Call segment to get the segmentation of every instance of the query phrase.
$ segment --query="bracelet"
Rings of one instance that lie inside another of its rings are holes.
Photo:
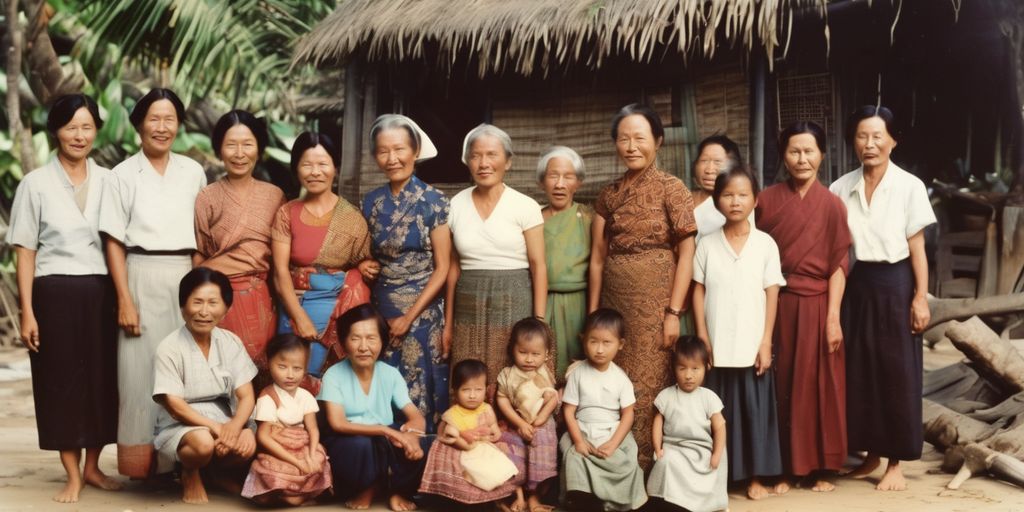
[[[540,321],[545,321],[545,317],[540,315],[534,315],[533,318]]]
[[[681,317],[685,311],[673,309],[671,306],[666,306],[665,309],[665,313],[667,313],[673,315],[677,317]]]

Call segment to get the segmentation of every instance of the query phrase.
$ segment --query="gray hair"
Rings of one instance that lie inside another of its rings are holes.
[[[585,179],[585,167],[582,159],[577,152],[570,148],[565,146],[553,146],[541,155],[537,167],[537,181],[541,182],[544,180],[549,162],[554,158],[559,157],[567,159],[573,167],[577,177],[581,181]]]
[[[514,155],[510,136],[503,130],[491,124],[483,123],[469,131],[464,139],[462,160],[464,164],[468,164],[471,149],[474,143],[482,136],[490,136],[499,140],[503,147],[506,158],[511,159]]]
[[[377,145],[376,138],[381,132],[394,129],[402,129],[408,134],[413,146],[413,151],[419,151],[422,143],[420,137],[418,128],[413,124],[409,118],[403,115],[395,114],[385,114],[378,117],[371,127],[369,136],[371,153],[376,153],[377,149]]]

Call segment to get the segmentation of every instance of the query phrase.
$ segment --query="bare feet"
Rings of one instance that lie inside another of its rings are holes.
[[[898,462],[894,464],[890,462],[887,467],[883,477],[876,487],[877,490],[886,491],[902,491],[907,489],[907,483]]]
[[[747,497],[752,500],[759,500],[768,496],[772,494],[771,493],[768,488],[763,485],[757,478],[750,480],[747,490]]]
[[[836,487],[835,484],[825,479],[817,479],[811,488],[812,491],[817,492],[829,492],[834,491]]]
[[[363,510],[368,509],[373,500],[375,488],[371,486],[351,499],[345,502],[345,507],[355,510]]]
[[[555,507],[548,505],[542,503],[536,494],[531,494],[527,499],[528,512],[552,512]]]
[[[398,494],[393,494],[389,500],[389,508],[393,511],[399,512],[416,510],[416,504],[410,500]]]
[[[64,488],[52,498],[54,502],[63,503],[75,503],[79,501],[79,494],[83,487],[83,482],[78,478],[69,478],[69,479]]]
[[[773,493],[777,495],[782,495],[787,493],[791,489],[791,485],[790,481],[786,478],[781,478],[772,488]]]
[[[190,504],[207,504],[209,500],[198,469],[182,469],[181,480],[183,491],[183,502]]]
[[[119,481],[105,474],[97,468],[94,470],[87,469],[84,474],[84,480],[86,484],[103,490],[112,491],[121,491],[124,485]]]
[[[860,466],[848,472],[840,474],[843,476],[859,479],[867,477],[875,471],[880,465],[880,457],[869,453]]]

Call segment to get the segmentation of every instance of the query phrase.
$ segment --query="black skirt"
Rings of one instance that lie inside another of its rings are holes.
[[[33,282],[32,303],[39,330],[40,349],[38,353],[30,352],[34,400],[40,448],[46,450],[69,450],[104,446],[116,441],[118,413],[117,368],[117,328],[115,312],[115,296],[109,277],[104,275],[50,275],[36,278]]]
[[[716,393],[723,402],[723,414],[727,429],[727,451],[729,482],[737,482],[756,477],[779,475],[783,471],[780,444],[776,396],[773,369],[758,378],[755,367],[742,368],[714,367],[708,372],[704,386]]]
[[[842,324],[846,346],[847,408],[849,449],[853,451],[863,451],[898,460],[917,460],[921,455],[923,442],[922,423],[922,400],[923,358],[921,336],[912,334],[910,321],[914,284],[913,270],[909,259],[894,263],[856,262],[849,278],[842,304]]]

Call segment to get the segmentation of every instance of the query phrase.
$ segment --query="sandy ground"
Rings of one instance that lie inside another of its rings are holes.
[[[132,482],[122,492],[113,493],[86,487],[78,504],[63,505],[52,502],[50,497],[61,489],[64,475],[55,452],[45,452],[38,449],[30,382],[24,376],[26,357],[24,349],[0,349],[0,381],[0,399],[0,511],[171,511],[200,509],[179,503],[179,490],[172,486],[155,488]],[[836,492],[823,494],[797,488],[783,497],[772,497],[757,502],[749,501],[738,491],[731,495],[731,512],[804,512],[841,510],[845,512],[870,511],[929,512],[1024,511],[1024,492],[1019,488],[987,478],[971,478],[958,492],[943,489],[951,476],[938,473],[939,454],[926,445],[923,459],[906,465],[909,487],[908,491],[883,493],[874,490],[874,484],[881,473],[881,469],[867,481],[839,480]],[[242,510],[262,510],[237,497],[213,491],[210,504],[200,508],[207,511]],[[951,346],[944,346],[933,352],[926,352],[926,366],[936,368],[956,361],[960,356]],[[107,447],[101,458],[101,467],[110,474],[117,473],[114,447]],[[340,504],[315,505],[313,509],[340,509]],[[370,510],[388,510],[382,505]]]

